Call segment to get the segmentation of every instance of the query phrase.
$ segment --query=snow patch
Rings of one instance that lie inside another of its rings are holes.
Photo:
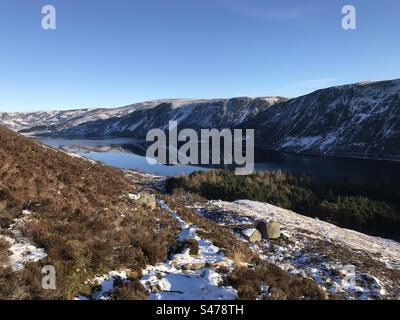
[[[149,299],[154,300],[234,300],[237,296],[237,291],[231,287],[225,287],[220,285],[222,282],[222,276],[213,270],[206,268],[206,265],[212,263],[223,263],[227,266],[232,266],[233,262],[225,257],[218,247],[214,246],[212,242],[200,238],[196,232],[198,228],[194,225],[189,225],[174,211],[172,211],[164,201],[159,201],[160,206],[165,210],[173,215],[180,225],[181,229],[177,239],[181,241],[192,239],[197,241],[199,245],[199,252],[197,256],[190,255],[188,248],[181,253],[176,254],[170,259],[154,266],[148,266],[143,272],[142,284],[150,293]],[[192,270],[184,268],[189,265],[196,265],[199,267]]]
[[[36,262],[41,260],[47,257],[47,255],[44,251],[44,249],[38,248],[31,244],[28,239],[22,238],[14,239],[7,236],[0,236],[2,238],[10,244],[9,250],[11,254],[9,257],[9,261],[8,265],[12,268],[13,271],[19,271],[23,269],[25,264],[31,262]]]
[[[22,213],[22,218],[14,219],[14,223],[8,228],[13,237],[8,236],[0,235],[1,238],[8,242],[10,246],[8,250],[11,254],[8,259],[9,260],[6,266],[10,266],[13,271],[19,271],[23,269],[25,264],[32,262],[36,262],[48,257],[43,248],[38,248],[31,243],[27,238],[23,237],[20,228],[22,228],[26,222],[30,220],[33,213],[25,209]]]

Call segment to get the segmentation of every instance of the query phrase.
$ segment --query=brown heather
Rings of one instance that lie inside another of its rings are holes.
[[[37,263],[28,264],[21,272],[13,272],[9,269],[0,269],[0,299],[70,299],[79,293],[90,293],[91,288],[84,282],[97,274],[101,274],[115,269],[128,268],[138,273],[148,264],[159,262],[166,258],[169,248],[174,245],[178,226],[171,217],[162,213],[160,209],[153,210],[137,204],[128,198],[127,193],[137,191],[137,187],[127,179],[121,171],[82,159],[70,156],[62,152],[41,145],[33,140],[24,137],[0,126],[0,230],[4,234],[12,221],[20,216],[22,211],[26,209],[33,212],[33,218],[22,230],[25,236],[37,246],[45,249],[49,257]],[[57,273],[57,291],[45,291],[41,289],[41,267],[47,264],[55,265]],[[1,241],[0,246],[0,260],[7,259],[7,246]],[[130,285],[140,298],[144,298],[140,283]],[[123,287],[115,297],[126,297]],[[156,224],[161,224],[161,232],[156,229]]]

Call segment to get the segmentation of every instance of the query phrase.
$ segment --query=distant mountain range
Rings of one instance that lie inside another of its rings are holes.
[[[368,82],[323,89],[301,97],[290,99],[279,97],[218,99],[206,100],[160,100],[141,103],[114,109],[90,109],[25,113],[0,113],[0,122],[18,132],[29,135],[71,138],[89,138],[124,137],[145,138],[147,131],[153,128],[167,129],[169,121],[177,121],[180,128],[192,128],[196,130],[204,128],[255,128],[256,142],[258,147],[279,151],[307,154],[356,157],[377,159],[400,160],[400,80]]]
[[[264,147],[275,150],[290,152],[322,155],[360,157],[367,158],[400,160],[400,80],[347,85],[320,90],[313,93],[281,103],[276,104],[240,125],[243,127],[256,129],[256,142]]]
[[[244,98],[199,100],[160,100],[141,103],[114,109],[86,109],[66,111],[58,111],[23,113],[0,113],[0,122],[12,129],[21,133],[39,136],[66,137],[76,138],[85,137],[126,137],[145,138],[148,131],[153,128],[168,128],[169,121],[177,121],[180,127],[197,129],[206,128],[229,128],[235,126],[267,109],[277,103],[287,101],[287,98],[277,97],[254,98],[242,97]]]

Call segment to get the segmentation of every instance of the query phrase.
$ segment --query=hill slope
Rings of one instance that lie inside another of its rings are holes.
[[[239,126],[246,128],[256,128],[256,143],[263,147],[280,151],[321,155],[360,157],[382,159],[400,160],[400,80],[356,84],[325,89],[285,102],[276,104]]]
[[[177,224],[172,218],[164,215],[156,208],[144,207],[130,198],[129,193],[138,190],[122,172],[87,160],[70,156],[60,151],[45,147],[34,141],[14,133],[10,130],[0,127],[0,207],[1,261],[3,265],[13,267],[4,269],[0,268],[0,298],[16,299],[51,298],[72,298],[79,292],[86,292],[91,289],[85,282],[92,275],[114,269],[127,268],[139,273],[150,263],[161,261],[167,256],[168,248],[175,243]],[[46,291],[41,289],[37,280],[41,278],[41,266],[48,264],[55,266],[57,271],[57,290]],[[147,297],[143,290],[137,289],[139,296]],[[32,256],[32,249],[41,256]],[[161,231],[155,228],[162,225]]]

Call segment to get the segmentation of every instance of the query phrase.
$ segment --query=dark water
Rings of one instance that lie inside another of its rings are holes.
[[[345,158],[335,158],[306,156],[273,152],[268,152],[264,150],[256,150],[256,157],[255,170],[267,170],[271,171],[280,169],[285,172],[295,173],[334,178],[360,182],[383,182],[387,184],[399,185],[400,173],[400,162],[382,161]],[[69,152],[73,152],[94,160],[101,161],[109,165],[125,169],[135,169],[143,172],[165,176],[178,175],[184,173],[188,174],[194,171],[209,169],[205,167],[180,165],[176,166],[169,166],[160,164],[150,165],[145,157],[146,147],[142,141],[126,138],[118,138],[102,140],[80,140],[41,138],[38,140],[45,144],[62,149]]]

